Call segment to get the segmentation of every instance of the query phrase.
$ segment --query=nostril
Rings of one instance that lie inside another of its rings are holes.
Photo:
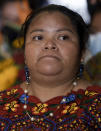
[[[49,47],[45,47],[46,51],[48,48]]]
[[[56,49],[56,47],[52,47],[52,49]]]

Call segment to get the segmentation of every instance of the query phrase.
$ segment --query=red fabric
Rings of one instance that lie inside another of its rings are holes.
[[[24,91],[18,86],[16,86],[12,88],[5,91],[0,94],[0,129],[1,131],[5,130],[16,130],[21,129],[25,131],[31,129],[35,131],[43,130],[46,131],[58,131],[62,130],[67,131],[67,129],[70,130],[81,130],[79,131],[85,130],[89,130],[93,129],[97,131],[101,129],[101,87],[95,86],[91,86],[84,90],[73,91],[66,96],[59,96],[51,99],[44,103],[41,102],[37,97],[33,96],[29,96],[28,100],[27,109],[30,115],[36,119],[32,123],[29,117],[26,113],[26,110],[23,109],[24,103],[21,101],[24,99],[21,99],[24,94]],[[67,102],[70,97],[71,101],[68,101],[70,102],[60,104],[63,98],[63,97],[67,99],[66,100]],[[73,101],[71,95],[75,96],[75,98]],[[53,112],[53,116],[50,116],[50,112],[52,114]]]

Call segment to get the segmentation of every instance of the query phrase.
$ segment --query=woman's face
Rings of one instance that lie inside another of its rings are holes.
[[[28,67],[33,78],[40,76],[40,77],[45,76],[43,77],[49,78],[46,76],[53,77],[62,77],[63,79],[67,78],[66,79],[74,77],[74,76],[77,71],[77,69],[79,61],[79,44],[78,35],[69,18],[63,14],[59,12],[55,12],[51,13],[47,12],[42,12],[44,13],[41,13],[33,19],[30,25],[26,36],[25,49],[25,60]]]

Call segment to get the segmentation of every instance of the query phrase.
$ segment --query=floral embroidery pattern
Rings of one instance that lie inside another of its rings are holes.
[[[62,112],[63,114],[70,113],[70,114],[75,113],[76,109],[77,111],[79,107],[78,107],[76,103],[73,103],[70,105],[65,106],[63,111]]]
[[[101,122],[101,98],[99,98],[101,97],[97,98],[94,100],[92,105],[88,108],[91,114],[94,115],[95,113],[97,120],[98,118],[98,122]],[[98,109],[99,111],[100,112],[97,111]]]
[[[11,89],[11,91],[7,91],[7,95],[11,95],[15,94],[18,90],[19,89]]]
[[[98,92],[100,90],[98,94],[95,90],[94,92],[95,87],[91,87],[91,92],[90,89],[85,91],[81,90],[75,93],[76,92],[74,92],[67,96],[62,97],[58,97],[49,101],[50,102],[45,103],[37,102],[38,101],[36,97],[32,96],[31,97],[23,94],[22,91],[20,94],[18,87],[13,89],[15,90],[10,89],[13,91],[8,90],[8,94],[6,91],[1,93],[0,100],[1,98],[0,105],[0,131],[16,131],[20,130],[24,131],[28,129],[28,130],[32,130],[39,131],[37,130],[46,131],[61,131],[68,131],[73,131],[77,130],[84,131],[89,131],[93,129],[97,131],[101,129],[101,88],[98,88]],[[24,112],[23,106],[25,103],[25,99],[27,102],[27,106],[28,106],[27,110],[30,115],[34,119],[33,122],[25,111]]]
[[[15,112],[17,111],[17,107],[19,107],[19,104],[17,104],[17,101],[13,101],[10,103],[8,103],[4,105],[4,110],[7,110]]]
[[[44,113],[48,111],[48,107],[47,109],[48,105],[46,104],[39,103],[34,107],[32,109],[32,114],[37,115]]]
[[[86,90],[85,93],[86,96],[92,96],[98,94],[98,93],[91,91]]]

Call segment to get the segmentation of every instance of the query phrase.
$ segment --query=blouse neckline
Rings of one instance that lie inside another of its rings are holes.
[[[29,101],[35,101],[37,103],[56,103],[54,102],[59,103],[60,103],[60,102],[63,97],[67,97],[72,94],[76,95],[79,94],[85,94],[83,93],[87,90],[91,90],[89,91],[93,90],[92,91],[94,90],[98,92],[99,88],[98,86],[88,86],[87,88],[83,90],[84,89],[79,89],[76,91],[71,91],[70,93],[66,93],[68,94],[64,96],[57,96],[50,99],[44,102],[41,101],[38,97],[29,95],[29,99],[28,97]],[[20,86],[21,85],[16,85],[18,86],[12,87],[18,89],[18,91],[20,95],[25,94],[24,91]],[[9,90],[13,89],[11,88],[9,89],[7,90]],[[100,89],[99,93],[101,91],[101,87]]]

